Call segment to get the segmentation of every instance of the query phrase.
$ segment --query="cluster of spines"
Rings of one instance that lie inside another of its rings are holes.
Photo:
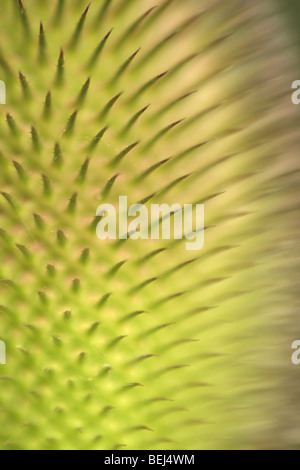
[[[196,81],[196,85],[160,107],[150,115],[151,103],[140,104],[144,95],[158,83],[174,76],[177,71],[197,58],[200,53],[196,51],[181,60],[173,68],[166,70],[144,81],[124,96],[121,91],[114,93],[97,113],[96,122],[101,124],[100,131],[86,143],[84,159],[78,165],[74,189],[65,205],[65,211],[60,217],[66,226],[76,215],[82,192],[89,192],[83,186],[87,179],[91,160],[97,154],[99,146],[109,129],[108,119],[121,99],[134,110],[116,131],[118,140],[126,143],[107,163],[108,178],[103,181],[99,196],[104,199],[113,193],[123,169],[122,165],[138,147],[140,155],[150,155],[155,146],[173,131],[177,133],[219,109],[225,103],[218,103],[198,112],[189,119],[177,118],[161,128],[155,126],[155,130],[142,141],[126,142],[141,119],[154,126],[159,117],[163,116],[186,99],[193,98],[197,88],[203,86],[210,76]],[[70,279],[70,284],[62,287],[69,303],[82,306],[84,302],[76,300],[88,276],[89,289],[96,292],[98,283],[90,277],[90,267],[91,249],[95,250],[95,243],[78,251],[77,257],[67,255],[69,239],[64,228],[55,229],[55,243],[47,243],[45,235],[52,231],[42,213],[34,212],[34,239],[42,242],[54,258],[67,261],[67,275]],[[85,64],[86,78],[73,101],[73,108],[58,139],[53,144],[52,168],[63,171],[67,157],[64,152],[65,143],[76,137],[78,115],[84,107],[99,59],[113,33],[111,28],[103,37]],[[142,56],[138,47],[114,70],[107,84],[107,90],[116,90],[121,79],[129,69],[138,74],[166,45],[171,44],[174,37],[201,19],[203,12],[190,15],[190,17]],[[81,15],[66,45],[60,49],[52,90],[46,92],[42,112],[43,124],[53,122],[53,98],[57,90],[64,90],[65,80],[65,60],[76,53],[89,11],[88,5]],[[202,140],[171,156],[163,156],[157,161],[149,161],[149,165],[132,175],[132,184],[142,185],[159,170],[165,169],[163,176],[186,157],[204,149],[220,138],[237,135],[242,129],[235,127],[218,134],[212,139]],[[53,263],[47,263],[44,267],[36,266],[36,252],[24,243],[15,243],[15,237],[1,229],[1,236],[8,252],[12,252],[14,243],[21,257],[18,261],[25,271],[30,270],[38,277],[41,285],[59,287],[54,281],[61,270]],[[176,172],[153,193],[143,196],[140,202],[147,203],[156,198],[166,197],[168,193],[191,178],[198,178],[215,167],[233,159],[237,154],[233,153],[214,160],[194,171],[178,176]],[[125,293],[125,301],[143,293],[144,289],[166,279],[203,259],[203,255],[180,261],[153,276],[131,282]],[[140,15],[119,37],[114,46],[115,50],[124,46],[142,25],[151,27],[173,2],[169,0],[162,3],[159,8],[150,8]],[[109,254],[102,253],[97,259],[103,261],[106,269],[101,279],[105,286],[111,285],[129,263],[127,259],[119,259],[118,248],[123,249],[124,242],[115,241]],[[160,312],[173,301],[199,290],[199,282],[195,282],[189,289],[159,295],[146,301],[147,307],[153,312]],[[172,248],[171,244],[166,247],[155,248],[146,253],[140,253],[130,261],[142,272],[145,267]],[[135,336],[138,344],[158,333],[174,326],[174,322],[156,321],[152,320]],[[40,134],[38,125],[31,125],[31,154],[32,164],[43,155],[43,139]],[[40,65],[47,65],[48,30],[41,21],[39,30],[37,55]],[[25,2],[18,0],[17,7],[25,37],[29,42],[34,36],[30,17],[25,7]],[[25,196],[31,193],[26,188],[26,182],[30,181],[31,173],[21,161],[14,159],[12,163]],[[28,77],[20,70],[19,75],[19,85],[24,104],[34,102],[34,91]],[[41,173],[43,204],[51,204],[55,184],[45,170]],[[28,230],[23,220],[20,205],[9,192],[3,190],[2,195],[17,221]],[[109,340],[105,346],[105,353],[109,354],[130,335],[109,331],[109,323],[106,319]],[[146,314],[147,310],[122,311],[119,304],[118,323],[123,326]],[[176,363],[152,370],[147,379],[159,379],[170,372],[185,368],[188,364]],[[19,302],[28,300],[28,293],[15,281],[3,278],[1,284],[14,290]],[[40,308],[33,302],[35,311],[44,308],[50,313],[52,306],[51,295],[41,289],[36,293]],[[5,119],[12,138],[17,140],[22,134],[21,126],[10,112]],[[158,356],[151,352],[132,357],[124,366],[125,375],[130,374],[130,367]],[[165,353],[175,347],[195,341],[195,338],[180,338],[170,342],[163,341],[159,353]],[[115,294],[104,290],[92,306],[97,312],[104,309]],[[192,308],[181,314],[184,319],[212,311],[216,306],[202,305],[198,308]],[[102,321],[91,320],[83,332],[85,338],[91,338],[101,330]],[[170,397],[151,397],[142,401],[137,394],[136,407],[151,403],[170,404]],[[53,22],[56,27],[61,26],[65,7],[65,0],[58,0]],[[95,218],[82,225],[83,239],[90,239],[99,219]],[[106,0],[95,17],[95,24],[99,25],[104,19],[112,5],[110,0]],[[202,278],[201,290],[227,280],[226,276]],[[207,250],[205,257],[209,260],[215,255],[237,247],[224,243],[216,249]],[[141,387],[141,383],[133,382],[121,386],[116,391],[116,396]],[[76,368],[86,363],[87,351],[78,351],[74,373],[83,370]],[[200,202],[211,201],[222,195],[223,190],[202,194]],[[7,76],[15,76],[8,59],[1,57],[0,63]],[[231,34],[226,34],[211,43],[204,51],[210,51],[230,38]],[[69,308],[61,312],[61,320],[57,323],[68,322],[68,329],[74,314]],[[112,366],[105,363],[98,373],[100,378],[111,377]],[[121,0],[115,11],[116,15],[123,15],[131,2]],[[52,338],[55,347],[62,348],[64,341],[63,334],[53,333]],[[200,419],[181,421],[182,425],[203,425],[206,421]],[[200,381],[184,383],[182,387],[191,388],[208,386]],[[146,424],[132,426],[131,432],[153,430]],[[40,329],[33,321],[21,324],[31,332]],[[239,214],[229,214],[226,220],[249,215],[250,211]],[[165,413],[186,411],[181,407],[166,408]],[[104,416],[113,410],[113,406],[105,404],[102,410]],[[19,346],[18,351],[27,357],[31,355],[30,350]],[[55,414],[63,415],[65,409],[61,406],[55,406]],[[44,370],[47,377],[55,372],[50,367]],[[6,315],[11,311],[3,305],[0,310]],[[244,293],[240,290],[231,295],[238,297]],[[71,273],[80,271],[83,275],[74,277]],[[101,445],[101,434],[96,437],[97,444]],[[164,439],[173,445],[181,445],[172,442],[171,438]],[[49,438],[50,445],[60,445]],[[115,443],[115,449],[126,444]],[[218,8],[219,2],[214,2],[213,8]],[[161,410],[157,423],[164,414]],[[23,424],[24,429],[28,429],[28,423]],[[92,231],[86,236],[88,227]],[[69,382],[70,388],[76,384]],[[144,118],[149,114],[148,121]]]

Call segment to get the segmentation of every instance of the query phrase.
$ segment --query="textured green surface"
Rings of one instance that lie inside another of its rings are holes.
[[[286,2],[285,0],[277,0],[278,10],[281,14],[283,19],[290,28],[290,33],[291,37],[293,37],[296,42],[298,47],[300,46],[300,30],[299,26],[300,4],[300,0],[294,0],[290,2]]]
[[[298,266],[292,263],[298,222],[294,211],[299,192],[295,173],[298,144],[295,139],[294,112],[288,95],[293,74],[293,62],[280,20],[259,2],[222,1],[155,1],[142,0],[94,1],[85,16],[86,1],[50,1],[28,0],[1,2],[0,31],[0,78],[7,83],[7,105],[0,107],[0,176],[2,196],[0,202],[0,303],[1,337],[7,344],[7,366],[0,366],[0,449],[165,449],[248,448],[298,446],[298,436],[288,428],[291,417],[282,371],[290,359],[286,327],[292,316]],[[119,195],[128,195],[129,205],[139,201],[177,203],[206,203],[205,250],[187,253],[184,242],[148,241],[105,242],[96,239],[96,208],[102,201],[117,203]]]

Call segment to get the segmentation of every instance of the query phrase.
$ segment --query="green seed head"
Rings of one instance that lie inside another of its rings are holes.
[[[272,2],[199,0],[100,0],[89,5],[85,0],[19,1],[2,2],[0,22],[0,79],[6,83],[6,105],[0,105],[0,258],[0,337],[6,344],[6,365],[0,365],[0,449],[130,449],[190,449],[288,447],[297,446],[297,422],[286,387],[291,340],[289,327],[295,316],[295,284],[299,267],[294,258],[299,224],[295,211],[299,193],[297,166],[298,149],[296,115],[288,97],[295,67],[284,25]],[[98,240],[96,207],[107,202],[117,206],[120,194],[128,196],[128,204],[205,204],[205,244],[202,251],[185,251],[185,240]]]

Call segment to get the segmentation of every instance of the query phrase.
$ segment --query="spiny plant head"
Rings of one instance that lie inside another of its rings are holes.
[[[287,403],[280,377],[280,367],[270,367],[282,354],[284,331],[293,313],[293,294],[288,281],[296,276],[297,266],[290,270],[297,222],[292,201],[299,196],[295,173],[297,149],[294,116],[287,94],[294,67],[283,28],[270,2],[191,0],[100,0],[89,5],[83,0],[18,0],[1,3],[0,32],[0,78],[6,82],[7,104],[1,106],[0,293],[1,338],[7,344],[7,365],[1,366],[0,421],[0,449],[191,449],[280,446],[286,438],[288,445],[296,445],[292,432],[283,436],[281,408]],[[96,208],[103,202],[118,203],[119,195],[128,195],[128,203],[205,203],[205,246],[201,252],[186,252],[184,240],[132,240],[100,241],[96,235]]]

